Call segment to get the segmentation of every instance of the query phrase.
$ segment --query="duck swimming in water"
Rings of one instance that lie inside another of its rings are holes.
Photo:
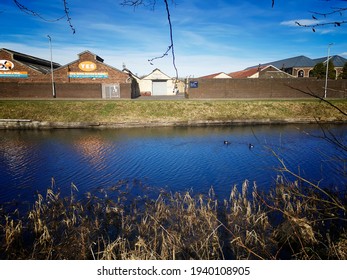
[[[228,140],[224,140],[224,144],[227,145],[231,144],[230,143]]]
[[[253,144],[249,144],[249,149],[255,148],[254,147],[254,145]]]

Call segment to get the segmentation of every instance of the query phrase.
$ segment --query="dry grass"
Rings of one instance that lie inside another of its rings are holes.
[[[76,200],[77,187],[71,186],[71,196],[62,198],[53,183],[45,195],[38,194],[37,199],[28,212],[21,215],[18,210],[11,212],[0,207],[0,259],[98,259],[105,260],[118,259],[122,260],[137,259],[145,260],[190,259],[347,259],[347,243],[346,218],[347,197],[331,193],[323,193],[316,189],[300,187],[298,182],[284,182],[280,176],[276,186],[269,194],[260,194],[255,184],[251,188],[246,180],[240,190],[236,185],[231,189],[230,197],[217,201],[212,188],[207,196],[195,195],[189,192],[179,193],[161,193],[153,199],[129,197],[130,192],[124,191],[124,182],[95,194],[88,193],[84,199]]]
[[[48,101],[38,100],[24,101],[2,100],[0,103],[0,119],[29,119],[37,121],[60,122],[111,122],[115,123],[134,122],[146,123],[151,122],[168,122],[212,120],[216,121],[265,119],[276,120],[292,119],[297,120],[310,120],[314,119],[321,120],[346,120],[346,118],[328,104],[320,102],[317,100],[265,100],[261,101],[251,100],[204,100],[158,101],[125,100],[113,101],[68,101],[60,100]],[[342,100],[332,102],[342,110],[347,111],[347,102]]]

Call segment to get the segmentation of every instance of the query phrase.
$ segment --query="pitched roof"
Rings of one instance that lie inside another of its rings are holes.
[[[144,79],[153,80],[169,80],[172,78],[170,77],[161,71],[161,70],[157,68],[155,69],[149,74],[142,78],[144,81]]]
[[[342,67],[347,63],[347,59],[344,58],[338,55],[333,55],[335,56],[331,56],[330,59],[333,63],[335,67]],[[325,63],[327,59],[327,57],[322,57],[320,58],[314,59],[315,64],[322,62]]]
[[[220,78],[231,78],[230,75],[229,75],[224,72],[220,72],[216,73],[200,77],[199,78],[205,79]]]
[[[50,72],[51,70],[51,61],[50,61],[22,53],[4,48],[0,49],[5,51],[11,54],[14,60],[23,64],[35,70],[45,74]],[[59,63],[53,62],[53,69],[57,68],[61,66]]]
[[[233,78],[247,78],[252,76],[258,72],[263,67],[254,67],[250,68],[247,68],[247,69],[235,72],[229,73],[229,77],[230,76]]]
[[[256,67],[250,68],[240,71],[235,72],[228,74],[233,78],[250,78],[254,76],[255,77],[260,77],[254,75],[265,70],[268,69],[267,73],[272,73],[272,75],[275,75],[275,73],[280,73],[288,76],[289,78],[291,75],[285,72],[270,64],[269,65],[261,66],[260,65]]]
[[[303,55],[276,61],[264,64],[261,65],[272,65],[280,69],[290,68],[299,67],[314,67],[316,63],[311,59],[305,56],[301,56]]]
[[[61,68],[66,68],[66,67],[75,63],[81,60],[81,55],[86,54],[84,53],[91,54],[97,62],[102,63],[102,64],[115,70],[121,72],[126,75],[127,74],[129,75],[129,73],[127,73],[118,69],[105,63],[104,64],[104,59],[88,50],[86,50],[78,54],[78,59],[68,63],[64,65],[62,65],[56,70],[59,70]]]
[[[88,50],[86,50],[78,54],[79,57],[84,54],[87,53],[92,55],[96,58],[94,59],[96,60],[103,63],[104,61],[104,59]]]
[[[302,56],[298,56],[272,62],[261,64],[261,66],[272,65],[280,69],[292,68],[307,67],[314,67],[317,63],[322,62],[324,63],[326,61],[327,57],[325,57],[314,59],[301,55]],[[335,67],[343,67],[344,65],[347,61],[347,59],[337,55],[335,55],[331,57]],[[255,67],[257,66],[253,66],[251,67],[245,69],[250,69]]]

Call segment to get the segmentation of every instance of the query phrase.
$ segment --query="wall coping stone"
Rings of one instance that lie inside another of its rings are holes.
[[[205,120],[183,121],[162,121],[140,122],[62,122],[58,122],[36,121],[24,119],[0,119],[0,129],[86,129],[95,128],[99,129],[116,128],[130,128],[161,127],[196,127],[213,126],[242,125],[287,124],[301,124],[324,123],[346,124],[347,121],[344,121],[336,119],[330,119],[322,121],[318,121],[313,118],[298,119],[290,118],[285,119],[250,119],[220,120]]]

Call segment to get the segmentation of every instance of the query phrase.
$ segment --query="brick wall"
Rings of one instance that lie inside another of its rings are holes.
[[[307,98],[309,96],[297,90],[301,90],[311,92],[323,96],[324,92],[325,81],[306,78],[295,78],[291,79],[196,79],[193,81],[198,81],[198,88],[188,88],[188,95],[190,99],[199,98]],[[328,80],[328,87],[327,96],[333,98],[347,98],[347,80]]]
[[[20,97],[18,96],[19,90],[18,84],[17,82],[13,82],[1,83],[0,81],[0,98],[5,98],[16,97]]]
[[[56,97],[59,98],[102,98],[102,85],[100,84],[80,84],[82,83],[74,84],[70,84],[56,83]],[[52,88],[51,91],[52,93]]]
[[[19,83],[11,82],[13,83],[6,82],[8,83],[0,83],[0,98],[53,98],[52,87],[52,83]],[[56,83],[55,86],[56,94],[56,98],[93,98],[97,99],[102,98],[102,84],[98,83],[89,84],[87,83]],[[132,85],[129,83],[120,84],[120,97],[123,98],[128,99],[132,98]]]
[[[123,83],[121,84],[120,85],[120,98],[126,98],[124,99],[133,98],[137,97],[136,94],[136,92],[132,92],[132,84],[128,83]]]

